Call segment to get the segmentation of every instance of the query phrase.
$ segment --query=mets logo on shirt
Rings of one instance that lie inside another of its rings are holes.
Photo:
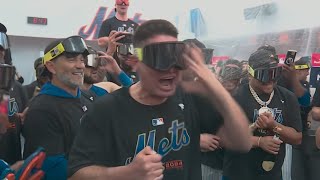
[[[163,118],[155,118],[157,119],[152,119],[152,125],[155,126],[159,126],[164,124],[164,122]]]

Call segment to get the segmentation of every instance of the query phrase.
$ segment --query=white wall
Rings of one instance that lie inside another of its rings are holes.
[[[35,78],[35,72],[33,68],[34,59],[35,60],[41,56],[45,48],[50,42],[54,40],[55,39],[45,38],[24,37],[20,36],[10,36],[11,50],[13,63],[16,67],[18,72],[24,77],[25,81],[24,85],[28,84],[34,80]],[[99,48],[96,41],[87,41],[87,44],[97,49],[99,49]]]
[[[192,38],[193,34],[190,31],[190,19],[189,10],[195,8],[200,8],[207,23],[209,35],[207,39],[221,38],[240,35],[301,28],[320,25],[318,18],[320,0],[219,0],[130,0],[129,17],[131,18],[137,13],[142,13],[141,18],[146,19],[163,18],[175,23],[178,17],[180,23],[178,26],[180,33],[180,39]],[[0,9],[0,22],[6,25],[8,29],[8,34],[11,35],[11,46],[13,59],[19,71],[25,78],[27,82],[31,82],[33,71],[33,61],[40,55],[40,51],[48,44],[51,38],[64,38],[73,35],[78,34],[80,28],[86,26],[85,31],[89,27],[96,15],[97,11],[100,7],[106,7],[108,8],[104,18],[112,12],[114,7],[114,0],[23,0],[11,0],[1,4]],[[277,2],[279,9],[277,16],[264,19],[263,21],[245,21],[243,15],[243,9],[245,8],[267,3],[272,1]],[[48,25],[46,26],[27,24],[27,16],[44,17],[48,18]],[[86,39],[92,39],[92,35]]]
[[[58,38],[67,37],[78,33],[79,29],[83,26],[89,26],[92,22],[97,12],[100,7],[108,7],[105,17],[113,11],[115,0],[36,0],[11,0],[1,4],[0,9],[1,14],[0,21],[7,26],[9,35],[22,36]],[[131,0],[130,7],[128,13],[130,19],[137,13],[140,13],[142,19],[164,18],[173,21],[176,14],[189,7],[188,1],[181,0],[177,1],[169,0]],[[48,25],[45,26],[41,25],[37,25],[27,24],[27,16],[48,18]]]

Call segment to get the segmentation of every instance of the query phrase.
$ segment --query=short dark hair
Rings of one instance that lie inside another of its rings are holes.
[[[45,54],[51,50],[55,47],[61,42],[62,42],[63,39],[57,39],[55,40],[54,40],[47,45],[44,51],[44,55]],[[50,81],[52,78],[52,74],[46,67],[44,63],[45,68],[43,73],[44,75],[49,77]],[[51,60],[52,61],[54,61],[57,57],[61,56],[60,55]]]
[[[135,47],[141,47],[146,40],[153,37],[157,35],[167,35],[178,38],[178,31],[176,27],[170,22],[166,20],[158,19],[154,19],[156,20],[150,20],[145,22],[138,27],[134,34],[133,39],[133,43]]]
[[[224,65],[226,66],[227,65],[231,65],[229,64],[235,65],[239,67],[241,67],[241,62],[239,60],[233,59],[228,59],[227,62],[226,60]]]
[[[197,46],[197,47],[201,49],[205,49],[206,47],[202,42],[195,38],[196,39],[186,39],[182,41],[185,42],[187,44],[193,44]]]

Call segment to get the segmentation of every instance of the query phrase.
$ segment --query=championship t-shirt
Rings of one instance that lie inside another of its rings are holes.
[[[114,30],[120,32],[128,32],[132,34],[133,34],[138,26],[139,25],[135,22],[129,19],[127,21],[123,21],[119,20],[114,16],[114,17],[107,19],[102,23],[99,33],[99,38],[102,37],[108,37],[111,31]]]
[[[273,169],[270,171],[265,171],[262,166],[263,161],[269,156],[271,155],[260,148],[252,148],[247,154],[242,154],[226,150],[223,169],[225,175],[231,180],[239,180],[239,178],[249,180],[258,180],[262,177],[268,177],[274,180],[281,180],[277,177],[281,177],[281,169],[285,155],[285,142],[280,147],[279,153],[275,157],[275,163]],[[268,107],[271,108],[274,118],[277,122],[286,126],[291,127],[300,132],[302,128],[299,104],[293,93],[282,87],[276,86],[274,90],[274,95]],[[261,107],[256,101],[249,90],[249,85],[245,85],[240,87],[238,91],[235,95],[235,99],[240,105],[242,107],[250,122],[248,123],[253,123],[257,120],[258,112]],[[262,129],[258,129],[254,132],[254,136],[273,136],[275,133]],[[258,97],[263,101],[267,102],[270,96],[265,94]]]
[[[97,100],[82,120],[80,131],[75,141],[69,157],[69,176],[85,166],[98,165],[109,167],[123,166],[131,163],[139,152],[147,146],[149,146],[162,156],[162,162],[165,168],[164,175],[164,179],[171,180],[190,180],[201,179],[200,156],[200,126],[199,121],[202,119],[211,119],[212,127],[219,128],[222,122],[217,113],[211,108],[211,113],[200,113],[203,107],[211,107],[211,105],[198,98],[183,93],[179,91],[160,105],[150,106],[141,104],[136,101],[130,96],[128,88],[122,88],[114,92]]]

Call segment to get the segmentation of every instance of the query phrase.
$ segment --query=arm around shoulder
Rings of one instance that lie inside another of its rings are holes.
[[[312,119],[316,121],[320,121],[320,107],[313,107],[311,112],[312,118]]]

